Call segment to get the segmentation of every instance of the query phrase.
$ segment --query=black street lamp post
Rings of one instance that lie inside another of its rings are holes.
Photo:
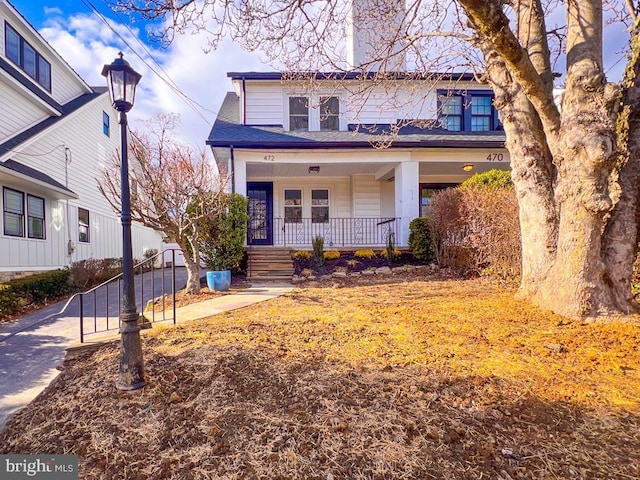
[[[123,58],[122,51],[112,64],[103,66],[102,75],[106,77],[113,107],[120,113],[119,123],[121,127],[121,218],[123,238],[123,290],[120,320],[121,341],[119,375],[116,387],[122,390],[133,390],[143,387],[145,383],[142,350],[135,295],[131,229],[130,189],[129,185],[128,164],[127,120],[126,114],[133,106],[136,87],[141,77]]]

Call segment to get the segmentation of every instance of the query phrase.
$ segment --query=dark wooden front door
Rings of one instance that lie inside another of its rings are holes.
[[[248,245],[273,245],[273,184],[270,182],[248,182],[247,187],[249,223],[248,228]]]

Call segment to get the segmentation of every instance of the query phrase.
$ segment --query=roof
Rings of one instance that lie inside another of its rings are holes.
[[[19,174],[24,177],[29,177],[29,178],[45,185],[61,191],[70,197],[77,198],[77,195],[72,191],[48,175],[46,174],[14,160],[8,160],[0,163],[0,167],[3,167]]]
[[[372,79],[381,80],[385,79],[390,80],[423,80],[434,81],[438,80],[459,81],[471,81],[476,79],[473,73],[463,72],[444,73],[440,72],[419,73],[405,72],[368,72],[348,71],[312,72],[250,72],[228,72],[227,77],[233,80],[274,80],[278,81],[283,80],[306,80],[310,79],[321,80],[355,80]]]
[[[233,92],[228,91],[206,143],[213,147],[222,147],[276,149],[372,148],[375,143],[381,140],[392,140],[390,148],[440,147],[451,148],[504,148],[505,140],[505,132],[451,132],[438,128],[428,129],[410,125],[400,128],[398,135],[390,136],[391,125],[361,126],[349,124],[349,131],[287,131],[280,125],[241,125],[239,115],[239,97]]]
[[[0,144],[0,157],[6,152],[14,149],[18,146],[45,130],[76,111],[82,107],[103,94],[107,91],[106,87],[94,87],[92,93],[84,94],[59,107],[59,111],[61,111],[61,115],[49,117],[19,134]]]

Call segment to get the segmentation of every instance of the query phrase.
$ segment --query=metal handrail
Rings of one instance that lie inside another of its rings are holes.
[[[113,283],[122,281],[123,273],[121,273],[84,292],[80,292],[75,294],[70,297],[58,315],[62,315],[76,298],[79,298],[80,330],[80,342],[84,342],[85,336],[116,329],[120,327],[119,322],[117,327],[110,328],[109,323],[109,307],[110,303],[109,292],[109,285]],[[162,258],[161,266],[162,274],[162,300],[164,308],[166,294],[165,289],[165,260],[166,252],[171,252],[172,258],[172,265],[171,269],[172,277],[172,304],[173,322],[175,325],[176,319],[176,304],[175,300],[176,290],[176,280],[175,267],[176,249],[165,249],[135,265],[132,269],[141,269],[140,288],[140,294],[142,313],[144,312],[144,275],[150,271],[145,272],[145,267],[151,264],[151,277],[152,301],[155,290],[155,273],[158,269],[155,268],[155,263],[158,257]],[[106,314],[106,328],[98,330],[97,319],[98,321],[97,310],[96,292],[102,287],[106,288],[105,308]],[[84,298],[89,295],[93,295],[94,300],[93,305],[93,315],[94,319],[92,332],[85,332],[85,325]],[[155,309],[152,308],[152,323],[160,321],[167,321],[163,307],[162,320],[156,320],[155,315]],[[121,306],[121,289],[118,287],[118,307],[120,312]]]

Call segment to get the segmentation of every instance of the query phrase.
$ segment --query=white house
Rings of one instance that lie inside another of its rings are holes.
[[[3,114],[0,118],[0,179],[2,212],[0,238],[0,280],[20,274],[60,268],[89,257],[102,258],[122,256],[121,222],[97,189],[97,181],[108,157],[117,153],[120,143],[117,112],[112,108],[106,88],[89,86],[39,34],[7,0],[0,0],[0,108]],[[153,230],[133,224],[134,257],[140,258],[146,249],[161,249],[161,236]]]
[[[430,195],[436,190],[459,184],[473,174],[494,168],[509,169],[509,155],[505,147],[505,135],[492,101],[494,93],[469,73],[419,75],[407,73],[401,53],[389,62],[385,73],[357,67],[374,57],[375,39],[358,26],[358,16],[350,19],[347,40],[349,70],[340,72],[290,73],[264,72],[228,72],[234,90],[227,94],[207,140],[221,169],[231,173],[233,190],[249,197],[250,219],[248,245],[286,246],[294,248],[309,247],[315,235],[324,236],[325,245],[335,248],[384,245],[389,232],[394,232],[397,246],[407,246],[410,220],[425,214]],[[353,0],[362,9],[366,2]]]

